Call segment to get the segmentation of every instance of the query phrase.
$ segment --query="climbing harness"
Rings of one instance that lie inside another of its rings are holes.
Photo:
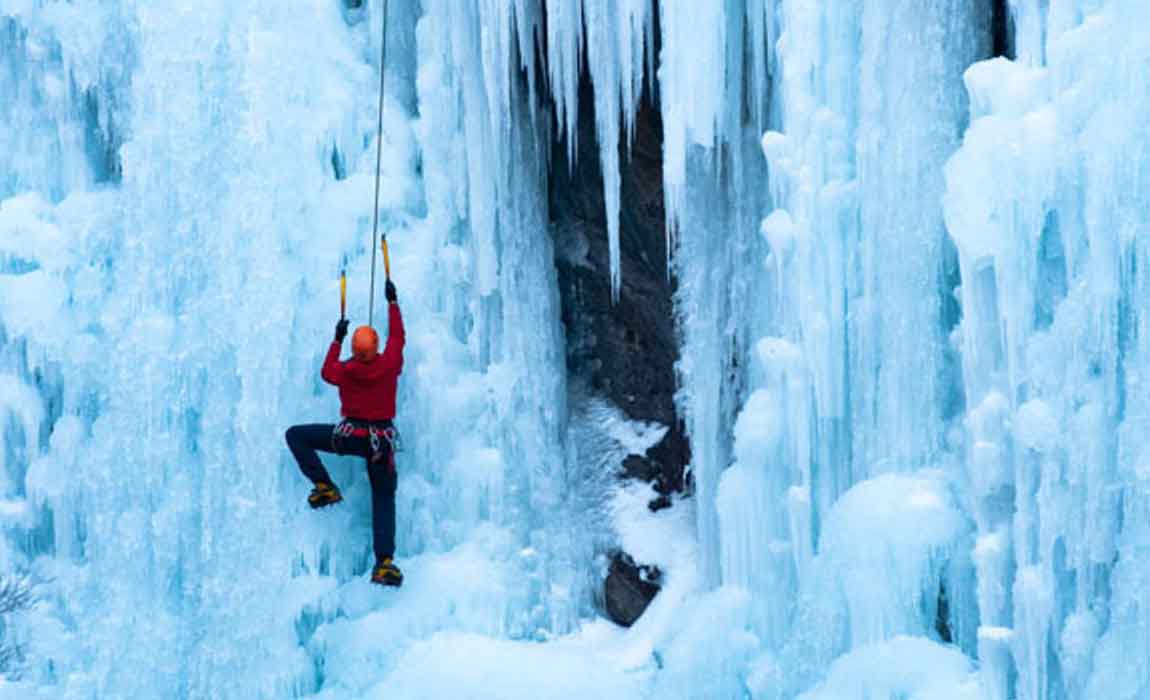
[[[381,463],[385,456],[384,442],[387,442],[386,457],[388,461],[387,465],[390,471],[394,472],[396,467],[395,456],[398,432],[393,425],[389,425],[379,428],[373,427],[369,429],[370,443],[372,452],[371,463]]]
[[[377,155],[374,197],[372,245],[372,258],[368,325],[373,326],[374,294],[376,271],[376,258],[374,242],[379,235],[379,207],[381,176],[383,123],[383,117],[386,69],[388,0],[383,0],[382,9],[381,57],[380,62],[380,82],[378,106],[377,137]],[[386,233],[381,238],[385,268],[386,279],[390,279],[390,269]]]
[[[332,448],[335,453],[342,455],[349,454],[344,445],[349,438],[367,438],[370,445],[369,463],[374,464],[382,463],[386,457],[389,470],[394,471],[396,467],[395,454],[400,448],[399,432],[390,420],[375,422],[360,421],[352,419],[345,419],[334,427],[332,435]]]

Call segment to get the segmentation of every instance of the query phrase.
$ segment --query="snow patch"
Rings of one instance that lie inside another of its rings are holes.
[[[933,629],[940,586],[945,585],[952,600],[962,599],[968,575],[959,556],[969,541],[970,523],[954,502],[944,473],[936,470],[925,470],[912,474],[886,474],[855,485],[838,500],[827,518],[819,561],[820,577],[835,584],[846,605],[852,649],[900,634],[926,634]]]
[[[1023,404],[1018,410],[1014,420],[1016,436],[1021,446],[1038,451],[1047,451],[1058,445],[1061,439],[1061,428],[1059,420],[1047,402],[1037,399],[1032,399]]]
[[[957,650],[919,637],[898,636],[887,641],[860,648],[835,660],[823,682],[799,696],[799,700],[983,700],[983,695],[970,659]]]
[[[693,568],[693,554],[695,545],[692,521],[694,515],[691,501],[687,499],[675,499],[671,507],[652,512],[647,505],[658,495],[653,486],[644,482],[633,481],[622,485],[617,489],[611,503],[611,514],[614,530],[618,534],[620,547],[638,562],[656,565],[663,571],[666,580],[672,580],[679,576],[687,575]]]

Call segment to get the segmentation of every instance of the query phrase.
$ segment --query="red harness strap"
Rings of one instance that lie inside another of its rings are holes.
[[[365,438],[369,440],[371,451],[369,462],[374,464],[382,462],[386,453],[389,469],[394,472],[396,468],[395,457],[397,438],[398,433],[390,421],[383,423],[369,423],[345,419],[334,427],[332,438],[333,449],[338,454],[343,454],[342,443],[348,437]],[[387,450],[383,449],[386,440]]]

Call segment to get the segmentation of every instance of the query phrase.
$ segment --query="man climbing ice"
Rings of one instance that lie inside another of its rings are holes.
[[[339,388],[342,422],[338,424],[310,424],[293,426],[286,432],[286,441],[301,470],[315,484],[307,502],[314,510],[338,503],[343,498],[318,456],[317,450],[342,455],[356,455],[365,457],[372,494],[372,522],[374,551],[376,559],[371,578],[373,583],[392,586],[401,586],[404,577],[393,561],[395,546],[395,499],[397,480],[394,452],[396,432],[392,422],[395,415],[398,377],[402,370],[405,335],[395,287],[389,279],[385,287],[389,320],[388,337],[384,352],[379,354],[379,335],[369,326],[358,327],[352,337],[352,359],[340,361],[339,356],[348,328],[348,320],[342,319],[337,323],[335,338],[328,351],[321,372],[321,379]]]

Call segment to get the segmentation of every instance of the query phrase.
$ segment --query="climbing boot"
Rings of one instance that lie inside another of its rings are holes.
[[[372,583],[389,586],[399,587],[403,583],[403,575],[399,568],[394,564],[392,558],[388,557],[377,563],[373,570],[371,579]]]
[[[338,488],[333,485],[322,482],[317,482],[308,497],[308,503],[311,508],[317,509],[332,505],[341,501],[342,496]]]

